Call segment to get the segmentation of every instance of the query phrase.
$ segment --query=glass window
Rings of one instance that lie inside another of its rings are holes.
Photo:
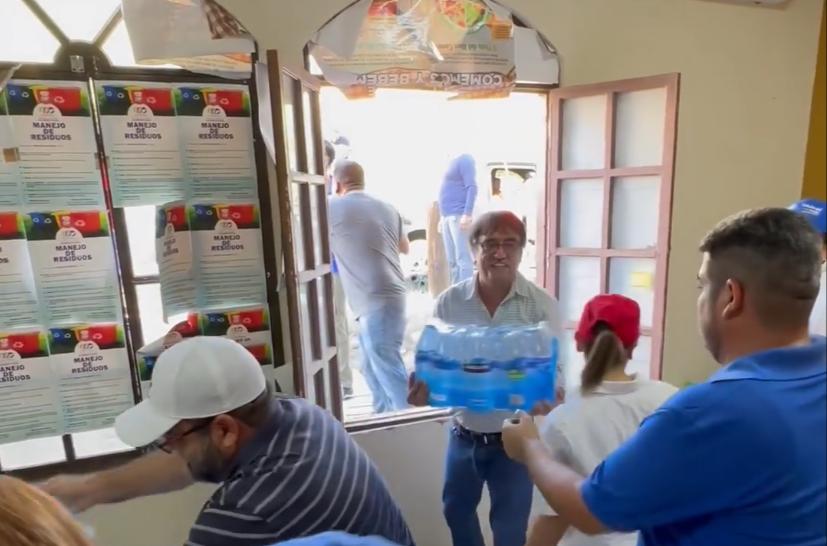
[[[612,182],[612,210],[611,235],[612,249],[641,249],[654,248],[657,243],[658,232],[660,189],[660,177],[654,176],[619,177]]]
[[[0,7],[2,14],[0,18],[0,61],[47,63],[52,62],[59,45],[58,40],[50,33],[27,7],[20,0],[5,0]]]
[[[159,271],[155,251],[155,220],[156,208],[152,206],[143,206],[139,207],[128,207],[124,209],[133,272],[134,276],[149,276],[158,275]]]
[[[568,256],[559,258],[559,301],[564,321],[575,322],[579,320],[586,302],[594,296],[600,293],[600,258]]]
[[[615,167],[655,166],[662,165],[665,128],[667,89],[663,87],[653,89],[621,93],[617,94],[616,102],[615,139]]]
[[[562,170],[599,169],[605,167],[606,122],[607,95],[597,95],[588,97],[565,99],[562,105]]]
[[[560,226],[560,247],[565,248],[600,248],[602,244],[604,187],[603,178],[567,180],[561,181]]]
[[[91,42],[108,20],[120,6],[120,0],[83,0],[83,2],[74,2],[63,0],[35,0],[66,35],[71,40],[75,40]]]

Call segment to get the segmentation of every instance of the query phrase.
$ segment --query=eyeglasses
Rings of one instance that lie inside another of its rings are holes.
[[[191,428],[183,433],[173,437],[168,437],[165,435],[153,442],[152,446],[166,453],[171,454],[172,450],[171,444],[178,441],[191,434],[207,427],[212,423],[213,419],[211,418]]]
[[[516,239],[507,239],[503,240],[491,239],[487,239],[479,243],[479,245],[486,254],[495,253],[498,249],[502,248],[504,252],[511,254],[518,250],[521,246],[520,242]]]

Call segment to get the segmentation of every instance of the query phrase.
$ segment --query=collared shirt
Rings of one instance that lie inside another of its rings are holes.
[[[555,458],[582,475],[589,475],[604,459],[637,431],[642,421],[658,408],[677,391],[675,387],[665,382],[636,379],[631,381],[603,381],[594,391],[584,395],[576,394],[568,396],[564,404],[554,409],[544,420],[541,427],[541,437],[553,453]],[[571,527],[560,542],[560,546],[634,546],[637,542],[637,533],[610,534],[590,537]]]
[[[549,322],[554,331],[561,332],[561,323],[556,300],[543,290],[530,282],[519,272],[511,290],[492,317],[477,293],[477,276],[454,285],[439,296],[435,308],[435,317],[449,324],[490,326],[511,325],[526,325]],[[500,411],[485,413],[478,413],[462,410],[458,412],[457,419],[462,426],[470,430],[481,433],[495,433],[501,431],[504,420],[513,416],[513,412]],[[558,363],[557,385],[565,385],[561,370],[562,366]]]
[[[340,423],[324,410],[302,399],[275,397],[272,406],[272,417],[241,450],[230,476],[205,505],[191,530],[187,546],[261,546],[328,531],[341,531],[360,536],[380,536],[404,546],[414,545],[408,528],[382,477],[366,454],[351,438]]]
[[[399,255],[399,245],[403,232],[402,219],[397,210],[390,205],[361,191],[351,191],[342,196],[331,198],[329,203],[330,235],[331,248],[336,258],[337,267],[349,305],[357,317],[373,312],[387,304],[396,304],[405,300],[406,286]]]
[[[623,531],[640,530],[643,546],[811,546],[825,544],[827,503],[827,339],[817,336],[808,346],[770,350],[736,360],[715,374],[708,382],[682,390],[644,421],[638,433],[605,460],[581,486],[582,497],[592,513],[609,528]]]

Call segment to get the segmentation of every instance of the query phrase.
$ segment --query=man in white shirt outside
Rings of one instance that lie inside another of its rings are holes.
[[[810,321],[810,331],[811,335],[827,336],[827,270],[824,265],[827,260],[827,203],[816,199],[805,199],[792,205],[790,209],[804,216],[822,237],[822,265],[819,292],[812,311]]]
[[[512,416],[514,412],[473,413],[462,409],[457,414],[451,434],[446,461],[446,473],[443,494],[443,512],[452,535],[453,546],[485,546],[477,515],[477,509],[484,485],[488,486],[491,502],[490,520],[494,537],[494,546],[524,546],[533,495],[533,487],[526,468],[509,460],[502,446],[501,430],[503,421]],[[496,326],[509,324],[522,325],[550,322],[555,331],[560,332],[560,320],[557,303],[551,296],[521,275],[518,270],[526,240],[525,226],[513,213],[505,211],[484,213],[472,226],[469,237],[478,272],[475,276],[451,287],[437,299],[435,317],[451,324]],[[424,407],[428,402],[428,388],[412,376],[409,403]],[[549,413],[551,404],[541,404],[533,413]],[[558,367],[557,385],[565,385]],[[549,393],[549,399],[556,397],[554,393]]]

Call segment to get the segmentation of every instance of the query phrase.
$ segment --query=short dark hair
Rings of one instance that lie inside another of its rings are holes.
[[[333,145],[330,141],[326,140],[324,142],[324,152],[327,157],[327,161],[324,168],[329,168],[333,163],[337,154]]]
[[[715,295],[729,279],[735,279],[744,284],[754,302],[761,321],[768,327],[796,327],[806,324],[818,292],[821,265],[820,236],[802,216],[784,208],[765,208],[745,211],[725,219],[706,235],[699,248],[710,256],[708,275]]]
[[[514,213],[507,211],[493,211],[481,215],[472,225],[469,239],[472,247],[477,247],[482,237],[486,236],[500,229],[506,229],[515,232],[519,238],[520,245],[524,247],[527,241],[526,228],[524,224]]]

